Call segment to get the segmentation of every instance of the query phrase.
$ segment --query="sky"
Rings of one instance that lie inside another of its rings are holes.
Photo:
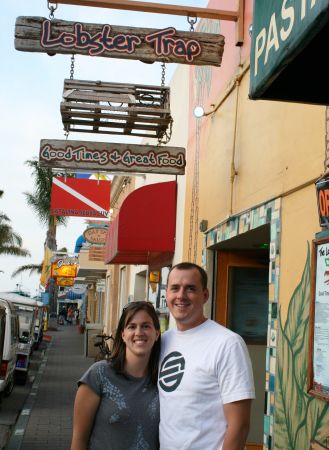
[[[12,228],[23,238],[23,246],[30,251],[31,256],[26,258],[4,255],[0,255],[0,291],[11,291],[18,287],[34,296],[39,292],[39,276],[26,272],[14,278],[10,275],[21,265],[42,263],[43,257],[43,249],[46,233],[46,226],[41,224],[26,202],[23,192],[33,192],[33,181],[30,168],[25,164],[26,160],[38,158],[41,139],[65,139],[60,112],[60,108],[64,79],[70,77],[70,55],[58,55],[51,57],[44,53],[17,52],[14,47],[15,19],[19,16],[34,16],[49,17],[49,11],[46,0],[13,0],[2,3],[0,22],[0,47],[1,51],[0,94],[1,98],[0,121],[1,144],[0,151],[0,190],[5,191],[0,201],[0,211],[10,217]],[[86,80],[161,85],[161,63],[147,64],[138,61],[77,55],[75,59],[74,79]],[[59,4],[54,14],[56,19],[145,28],[164,28],[172,25],[178,30],[189,31],[189,25],[185,17],[98,8],[63,5]],[[86,228],[85,218],[71,217],[66,227],[60,226],[57,231],[57,248],[65,247],[73,253],[76,240]],[[134,138],[97,134],[71,132],[68,139],[111,142],[140,142]],[[158,0],[157,3],[165,3],[205,7],[208,0]],[[166,84],[168,84],[175,69],[175,64],[168,64],[166,71]]]

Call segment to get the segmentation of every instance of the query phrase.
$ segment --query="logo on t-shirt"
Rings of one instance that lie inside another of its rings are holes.
[[[180,384],[184,374],[185,364],[185,360],[182,354],[176,351],[167,355],[163,360],[160,368],[159,379],[159,385],[163,390],[167,392],[171,392],[177,389]]]

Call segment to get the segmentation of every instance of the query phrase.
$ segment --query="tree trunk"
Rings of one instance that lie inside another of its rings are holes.
[[[46,240],[46,244],[50,250],[55,251],[57,250],[56,235],[56,217],[50,216],[49,220]],[[49,313],[57,313],[57,303],[58,287],[56,286],[54,278],[51,277],[49,284]]]

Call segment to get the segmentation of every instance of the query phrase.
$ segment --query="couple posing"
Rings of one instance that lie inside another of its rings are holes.
[[[114,342],[111,362],[103,361],[93,364],[80,380],[75,402],[73,432],[71,450],[184,450],[243,450],[249,430],[251,400],[254,396],[252,369],[247,349],[241,337],[211,320],[204,318],[203,307],[209,297],[206,272],[200,267],[192,263],[179,263],[169,271],[166,295],[168,307],[176,322],[176,329],[172,329],[163,334],[160,350],[160,325],[152,304],[145,302],[133,302],[125,307],[120,319]]]

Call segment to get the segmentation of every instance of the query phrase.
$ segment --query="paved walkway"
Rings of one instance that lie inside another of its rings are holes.
[[[58,331],[48,331],[47,335],[52,336],[52,341],[46,353],[33,386],[31,393],[23,409],[7,448],[9,450],[69,450],[72,432],[73,405],[77,387],[75,382],[94,361],[84,356],[84,335],[78,333],[76,326],[56,326]],[[50,322],[50,329],[57,325]]]

